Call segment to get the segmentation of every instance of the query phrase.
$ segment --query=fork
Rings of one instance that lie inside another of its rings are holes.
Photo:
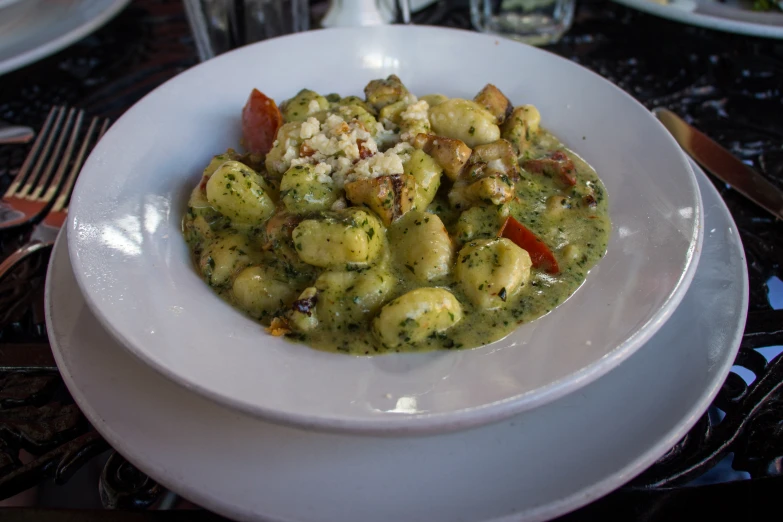
[[[84,115],[83,111],[55,106],[51,109],[39,134],[21,168],[3,196],[1,207],[4,215],[0,217],[0,230],[28,223],[37,223],[49,209],[64,180],[64,174],[72,155]]]
[[[44,150],[43,155],[33,161],[38,147],[43,140],[39,137],[16,178],[12,183],[7,193],[18,193],[22,189],[31,198],[23,201],[29,202],[27,218],[17,218],[18,223],[38,221],[28,242],[14,252],[0,264],[0,280],[17,265],[36,252],[52,245],[67,216],[68,206],[75,182],[87,154],[107,130],[110,120],[95,117],[91,120],[75,158],[71,161],[71,157],[76,146],[85,112],[70,109],[66,118],[66,128],[70,134],[64,154],[59,156],[66,135],[61,132],[42,177],[50,176],[54,165],[59,165],[50,183],[46,184],[39,183],[34,187],[21,175],[26,174],[25,167],[36,160],[36,169],[49,151]],[[42,131],[41,136],[48,132],[48,126],[54,118],[56,127],[65,112],[63,107],[52,109]],[[56,136],[50,135],[46,140],[45,150]],[[19,199],[10,199],[19,208]],[[3,202],[11,205],[4,197]]]

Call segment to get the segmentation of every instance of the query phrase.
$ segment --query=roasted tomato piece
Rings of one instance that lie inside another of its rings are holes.
[[[533,173],[543,174],[555,177],[565,186],[572,186],[576,184],[576,173],[573,161],[562,151],[554,151],[548,158],[527,160],[523,162],[523,167],[527,170]]]
[[[248,151],[253,154],[265,154],[271,150],[273,142],[275,141],[278,129],[282,126],[283,118],[275,102],[257,89],[253,89],[242,111],[243,144]]]
[[[498,236],[507,238],[523,249],[527,251],[531,259],[534,268],[541,269],[552,275],[559,273],[559,267],[556,259],[554,255],[547,245],[530,230],[515,219],[510,216],[507,217],[500,230]]]

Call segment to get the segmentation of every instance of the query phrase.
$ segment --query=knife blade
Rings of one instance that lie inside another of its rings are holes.
[[[700,166],[779,219],[783,219],[783,192],[767,180],[760,174],[745,164],[716,142],[687,123],[674,113],[664,108],[656,108],[652,111],[680,145]]]

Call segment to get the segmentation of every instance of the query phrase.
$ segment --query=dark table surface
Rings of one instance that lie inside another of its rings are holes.
[[[592,504],[561,518],[570,522],[594,520],[676,521],[719,517],[741,521],[777,519],[777,494],[783,491],[783,357],[778,356],[783,342],[783,225],[717,180],[712,178],[737,223],[747,256],[750,279],[750,312],[736,365],[711,408],[688,434],[661,459],[627,485]],[[109,447],[74,405],[54,365],[43,324],[42,297],[48,250],[0,281],[0,499],[7,499],[0,509],[0,519],[7,521],[50,520],[54,521],[219,520],[217,516],[201,510],[167,509],[187,505],[137,470]],[[580,1],[574,26],[561,42],[547,49],[589,68],[623,88],[647,107],[665,106],[679,113],[783,189],[783,41],[767,40],[690,27],[634,11],[604,0]],[[52,104],[66,104],[85,109],[89,115],[116,118],[149,91],[199,61],[180,0],[135,0],[103,28],[53,56],[0,77],[0,120],[39,127]],[[440,1],[413,17],[416,23],[470,28],[465,1]],[[29,146],[0,146],[0,189],[4,189],[23,161]],[[30,226],[0,233],[0,260],[28,238]]]

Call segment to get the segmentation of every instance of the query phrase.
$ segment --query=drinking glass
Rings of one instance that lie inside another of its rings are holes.
[[[310,25],[309,0],[184,0],[185,9],[195,41],[199,57],[203,61],[242,45],[282,35],[308,30]]]
[[[411,20],[410,0],[330,0],[328,9],[320,24],[324,27],[368,26],[397,23],[409,24]]]
[[[572,25],[575,5],[575,0],[470,0],[471,14],[471,20],[475,29],[482,32],[503,36],[534,45],[541,45],[557,42]]]

